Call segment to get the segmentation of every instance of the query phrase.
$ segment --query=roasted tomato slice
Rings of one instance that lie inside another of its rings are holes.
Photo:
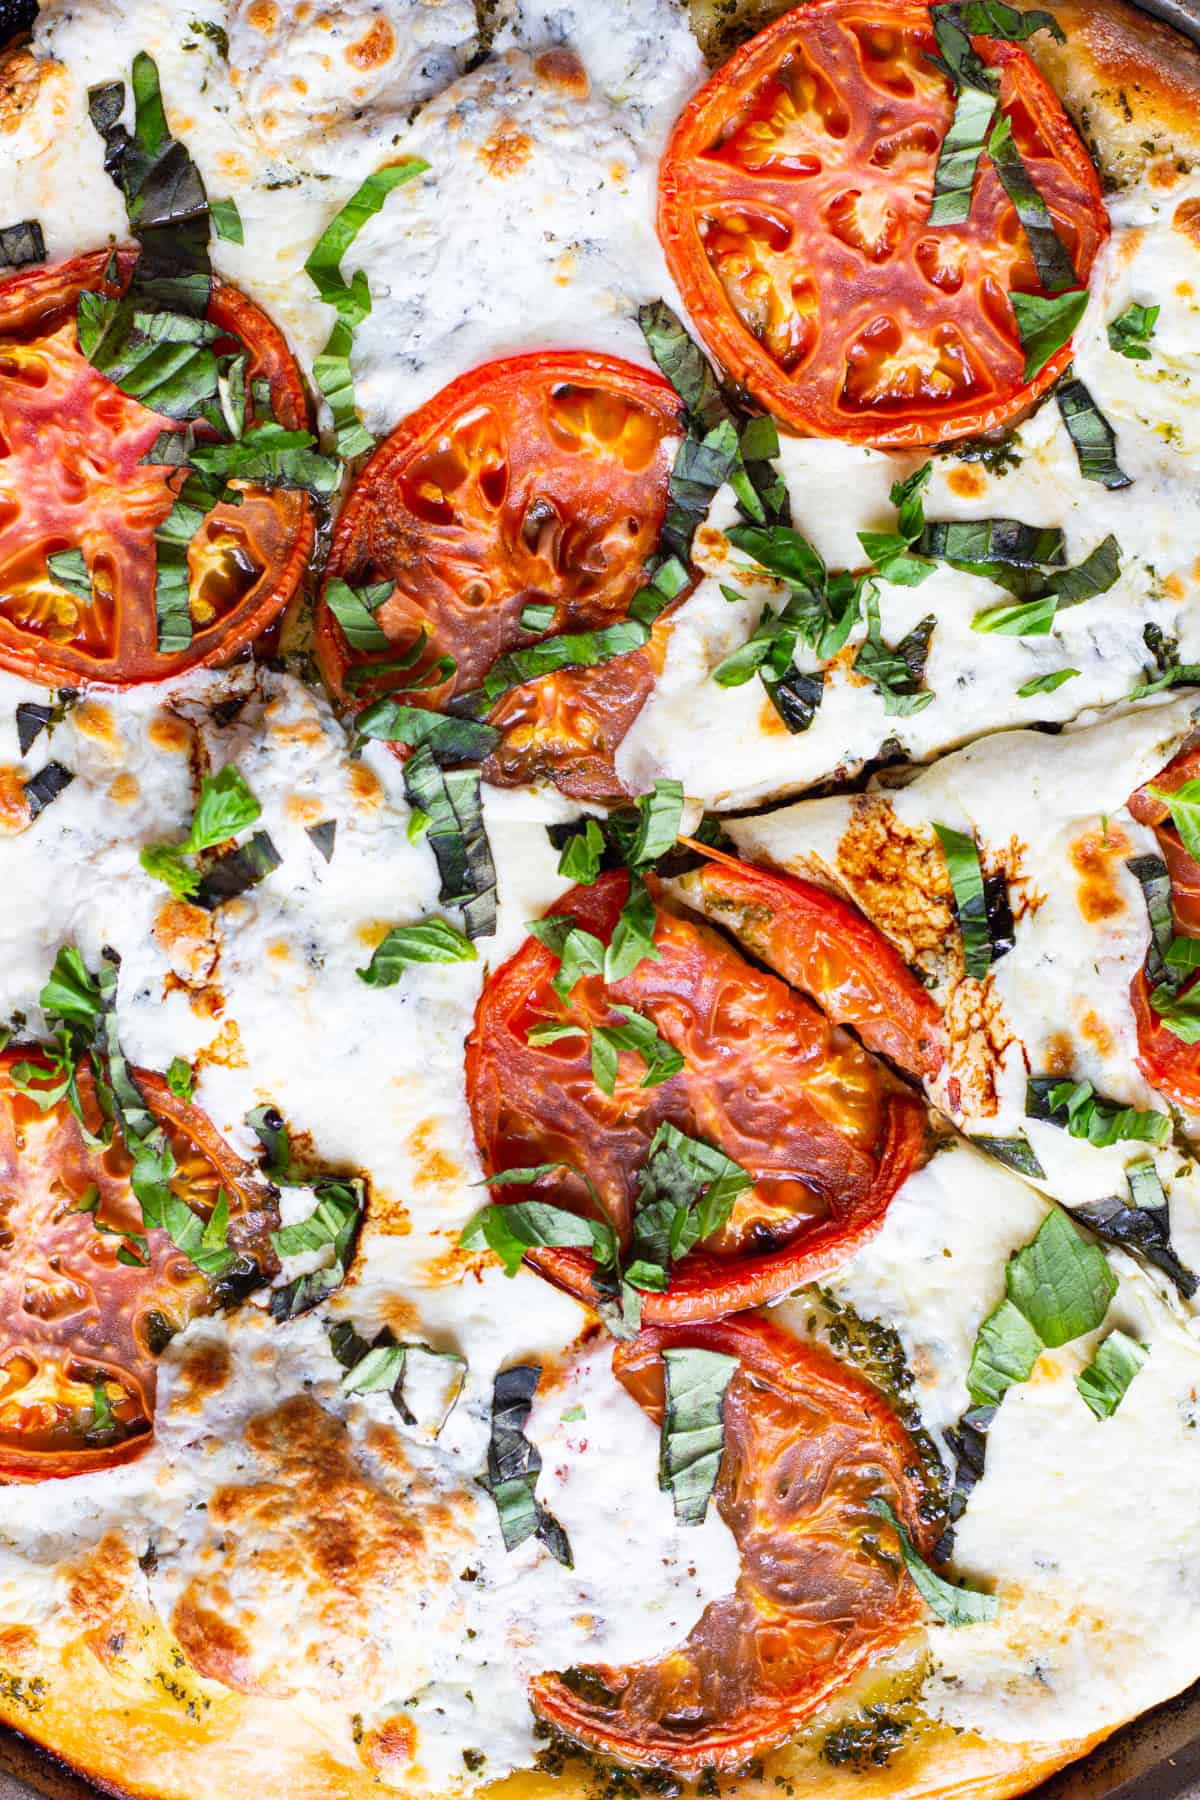
[[[927,7],[908,0],[815,0],[780,17],[737,52],[684,109],[661,164],[659,230],[669,265],[708,350],[772,413],[799,431],[894,446],[930,443],[996,427],[1049,389],[1067,367],[1071,347],[1065,345],[1029,384],[1009,292],[1043,292],[1018,216],[986,156],[982,159],[967,222],[933,227],[928,220],[937,160],[955,108],[950,81],[928,58],[936,49]],[[1023,50],[1004,41],[973,39],[983,60],[1000,71],[1000,102],[1025,164],[1084,283],[1109,227],[1095,170],[1050,87]]]
[[[9,279],[0,288],[0,666],[52,687],[93,682],[119,686],[172,678],[189,668],[228,660],[274,620],[297,588],[314,540],[313,505],[305,492],[245,486],[242,505],[219,505],[208,514],[189,547],[192,644],[185,650],[161,655],[157,649],[155,533],[174,502],[166,466],[141,463],[159,434],[172,423],[130,398],[91,366],[77,346],[75,316],[80,292],[103,288],[107,255],[99,253]],[[309,425],[303,382],[280,334],[261,311],[236,289],[214,281],[208,319],[232,335],[215,349],[233,349],[235,337],[249,351],[248,380],[267,380],[275,417],[291,430]],[[48,556],[81,549],[92,581],[90,601],[68,590],[50,575]],[[135,261],[132,253],[119,258],[121,283],[127,282]]]
[[[173,1096],[160,1076],[138,1071],[135,1076],[149,1106],[167,1132],[179,1167],[170,1187],[203,1217],[209,1216],[223,1189],[231,1212],[229,1243],[239,1256],[226,1277],[207,1281],[161,1230],[150,1231],[145,1255],[121,1234],[143,1232],[141,1213],[128,1182],[131,1162],[118,1136],[107,1149],[90,1149],[64,1098],[44,1111],[13,1082],[13,1072],[23,1061],[44,1067],[36,1047],[12,1047],[0,1057],[0,1479],[28,1481],[72,1475],[130,1460],[146,1447],[153,1426],[156,1357],[169,1337],[196,1313],[230,1300],[274,1265],[268,1233],[278,1218],[258,1174],[232,1153],[203,1113]],[[82,1063],[77,1076],[84,1115],[93,1131],[103,1124],[88,1066]]]
[[[684,1644],[656,1660],[620,1668],[599,1666],[540,1676],[530,1686],[534,1709],[571,1738],[628,1763],[665,1766],[683,1774],[709,1766],[728,1769],[789,1734],[868,1663],[887,1652],[920,1622],[923,1606],[895,1551],[895,1538],[867,1505],[874,1497],[885,1499],[927,1554],[931,1530],[922,1521],[918,1453],[878,1393],[828,1355],[758,1318],[741,1317],[705,1326],[648,1331],[614,1351],[614,1373],[654,1419],[663,1416],[663,1348],[695,1345],[739,1358],[724,1405],[725,1444],[714,1499],[740,1550],[741,1572],[735,1593],[709,1604]]]
[[[825,889],[791,876],[768,871],[698,843],[692,846],[710,860],[676,884],[707,916],[725,925],[746,948],[794,987],[813,997],[833,1023],[852,1027],[868,1047],[918,1078],[934,1077],[944,1062],[945,1046],[940,1008],[886,939],[855,907]]]
[[[678,399],[668,384],[652,373],[604,356],[565,352],[527,355],[487,364],[447,387],[401,425],[371,459],[357,481],[336,528],[326,574],[357,588],[394,581],[394,593],[375,614],[390,649],[366,656],[349,645],[324,597],[318,615],[318,652],[325,677],[342,697],[361,704],[430,669],[442,655],[455,658],[456,673],[438,686],[411,688],[413,703],[445,709],[454,697],[476,690],[499,657],[547,636],[600,629],[624,619],[664,520],[671,459],[668,440],[678,431]],[[610,798],[621,794],[611,758],[653,686],[665,640],[660,627],[647,645],[591,667],[560,671],[510,690],[489,716],[505,737],[485,767],[486,778],[503,786],[547,777],[578,797]],[[416,670],[372,679],[369,665],[394,660],[418,642],[427,633],[426,650]],[[537,631],[522,628],[521,611],[531,602],[554,606],[550,624]]]
[[[467,1089],[477,1143],[487,1173],[546,1162],[567,1163],[580,1173],[553,1176],[553,1187],[497,1187],[495,1199],[539,1194],[580,1213],[595,1212],[583,1176],[593,1183],[603,1209],[627,1244],[649,1142],[662,1121],[720,1148],[755,1178],[722,1229],[675,1264],[667,1292],[644,1294],[643,1317],[648,1324],[710,1319],[769,1300],[841,1262],[879,1227],[894,1193],[922,1157],[925,1110],[876,1060],[777,977],[752,965],[716,931],[663,897],[656,885],[655,961],[646,959],[626,978],[606,986],[598,975],[583,979],[565,1008],[551,987],[559,959],[533,937],[491,977],[481,998],[467,1052]],[[526,1032],[540,1021],[621,1024],[616,1003],[643,1014],[685,1059],[684,1071],[654,1087],[642,1087],[643,1063],[623,1052],[612,1097],[594,1082],[586,1034],[531,1045]],[[609,939],[627,893],[628,876],[616,871],[566,895],[555,908],[604,941]],[[545,1275],[585,1300],[594,1299],[591,1253],[571,1248],[538,1248],[528,1258]]]
[[[1154,828],[1159,850],[1170,875],[1174,929],[1179,936],[1200,937],[1200,867],[1187,852],[1171,820],[1168,806],[1148,789],[1153,786],[1173,792],[1200,775],[1200,745],[1180,752],[1154,780],[1131,795],[1128,808],[1136,819]],[[1138,1041],[1137,1064],[1148,1081],[1169,1099],[1186,1108],[1200,1108],[1200,1044],[1188,1044],[1168,1028],[1151,1004],[1151,991],[1144,970],[1139,970],[1130,988]],[[1200,980],[1197,974],[1182,986],[1180,994],[1187,994]]]

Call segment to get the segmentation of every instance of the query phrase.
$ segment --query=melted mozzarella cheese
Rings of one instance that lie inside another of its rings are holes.
[[[688,794],[718,808],[743,806],[857,770],[887,746],[919,762],[982,733],[1040,720],[1063,721],[1123,698],[1153,664],[1143,636],[1147,624],[1178,640],[1184,658],[1200,652],[1200,438],[1196,438],[1194,394],[1200,381],[1200,242],[1181,226],[1200,184],[1182,182],[1167,201],[1149,185],[1122,202],[1122,224],[1096,267],[1076,365],[1116,429],[1119,458],[1133,485],[1115,493],[1084,479],[1055,403],[1045,402],[1013,435],[1018,464],[1001,474],[950,455],[936,456],[924,504],[928,520],[1006,517],[1064,529],[1069,562],[1079,563],[1112,532],[1121,548],[1121,574],[1110,591],[1059,612],[1050,635],[1019,637],[973,630],[975,616],[1012,598],[993,582],[940,565],[918,588],[879,583],[882,636],[893,647],[928,615],[935,619],[924,683],[936,698],[911,718],[888,715],[883,696],[847,667],[852,651],[827,668],[823,701],[808,731],[790,736],[757,679],[730,689],[712,679],[718,663],[748,639],[768,604],[777,609],[787,596],[781,584],[745,577],[746,560],[722,535],[739,516],[731,489],[720,491],[696,545],[707,576],[676,614],[660,682],[620,750],[617,768],[631,790],[645,791],[659,775],[679,778]],[[862,568],[858,532],[896,529],[888,488],[925,459],[818,440],[783,438],[779,466],[788,486],[795,526],[815,544],[830,568]],[[1131,362],[1108,347],[1105,325],[1134,297],[1164,305],[1149,364]],[[1033,678],[1064,669],[1077,672],[1053,692],[1021,697],[1016,691]],[[802,648],[796,662],[811,671],[819,664]],[[745,596],[731,603],[723,586]]]
[[[1025,1118],[1026,1075],[1053,1071],[1091,1082],[1098,1092],[1125,1105],[1163,1111],[1162,1101],[1139,1073],[1129,987],[1145,956],[1150,931],[1141,889],[1125,863],[1156,848],[1153,833],[1133,820],[1124,804],[1129,794],[1161,768],[1194,725],[1196,702],[1184,697],[1067,730],[1060,736],[1008,733],[982,740],[920,772],[906,786],[876,790],[887,810],[923,844],[931,842],[934,821],[975,835],[985,867],[1006,867],[1016,914],[1015,948],[994,963],[980,994],[981,1014],[965,1007],[961,962],[940,950],[922,958],[950,1022],[951,1049],[947,1068],[932,1087],[933,1098],[968,1132],[1003,1137],[1026,1134],[1045,1170],[1047,1190],[1072,1205],[1121,1191],[1124,1167],[1151,1154],[1144,1143],[1124,1142],[1101,1148],[1072,1138],[1060,1128]],[[915,906],[901,860],[886,894],[872,879],[870,859],[854,853],[863,836],[861,801],[845,796],[797,803],[755,819],[730,821],[727,828],[741,852],[836,885],[890,933]],[[1172,1228],[1181,1257],[1200,1257],[1200,1181],[1195,1164],[1170,1146],[1153,1156],[1172,1203]]]

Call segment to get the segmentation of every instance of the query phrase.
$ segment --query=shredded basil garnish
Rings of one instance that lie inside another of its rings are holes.
[[[978,851],[973,839],[954,829],[936,822],[933,827],[941,845],[953,891],[962,939],[965,973],[970,979],[982,980],[991,965],[993,952],[988,923],[984,881]]]
[[[1031,178],[1014,140],[1009,119],[1003,118],[996,124],[988,142],[988,154],[1003,186],[1016,211],[1026,235],[1042,287],[1050,294],[1078,286],[1078,278],[1065,245],[1059,237],[1044,199]]]
[[[659,1487],[671,1494],[678,1523],[689,1526],[702,1524],[718,1477],[724,1449],[724,1405],[729,1384],[738,1365],[738,1358],[698,1347],[667,1348],[662,1353],[665,1381],[665,1402],[660,1441]]]
[[[1081,473],[1085,479],[1099,484],[1110,490],[1120,490],[1133,484],[1131,478],[1122,471],[1117,461],[1115,434],[1085,385],[1077,378],[1069,375],[1056,389],[1056,397],[1062,419],[1074,446]]]
[[[1171,1125],[1169,1114],[1123,1106],[1096,1094],[1090,1082],[1075,1082],[1051,1076],[1030,1078],[1027,1084],[1026,1115],[1062,1127],[1070,1136],[1104,1147],[1124,1140],[1145,1141],[1160,1145],[1169,1140]]]
[[[405,791],[411,807],[421,809],[430,819],[425,838],[434,852],[441,878],[440,903],[462,907],[467,934],[472,939],[494,934],[497,914],[496,874],[483,817],[479,769],[440,767],[431,744],[426,740],[404,764]]]
[[[910,1577],[931,1611],[949,1627],[959,1628],[995,1619],[999,1611],[999,1601],[996,1596],[950,1583],[936,1573],[920,1555],[890,1504],[880,1496],[867,1501],[868,1507],[896,1532],[904,1563]]]
[[[989,134],[997,103],[996,94],[964,83],[958,90],[952,123],[943,140],[935,173],[933,197],[929,213],[929,224],[934,225],[962,224],[970,215],[976,171]]]
[[[495,1501],[505,1548],[510,1552],[532,1535],[540,1539],[556,1560],[568,1568],[574,1567],[571,1549],[565,1530],[537,1500],[535,1490],[542,1463],[539,1451],[524,1435],[541,1372],[540,1365],[516,1365],[499,1371],[494,1382],[491,1431],[486,1471],[479,1481]]]
[[[1026,1138],[1019,1136],[1007,1138],[980,1135],[971,1135],[970,1141],[980,1150],[1022,1175],[1037,1181],[1045,1180],[1045,1171]]]
[[[929,644],[936,622],[936,615],[927,615],[893,650],[882,640],[877,586],[868,580],[862,590],[867,632],[855,656],[854,669],[871,682],[883,697],[885,714],[892,716],[912,716],[931,704],[935,697],[932,691],[922,689]]]
[[[329,1328],[330,1350],[345,1371],[340,1385],[346,1395],[385,1392],[405,1424],[419,1426],[436,1440],[461,1395],[466,1376],[467,1362],[456,1352],[435,1350],[425,1343],[400,1342],[386,1326],[369,1343],[345,1320]]]
[[[1199,1284],[1196,1275],[1179,1260],[1171,1245],[1169,1205],[1153,1162],[1148,1160],[1128,1166],[1129,1197],[1112,1196],[1074,1208],[1075,1215],[1098,1236],[1131,1252],[1164,1273],[1185,1299],[1191,1299]]]
[[[1099,1346],[1091,1363],[1076,1379],[1077,1390],[1095,1416],[1102,1421],[1113,1416],[1131,1383],[1147,1359],[1147,1349],[1116,1328]]]
[[[24,792],[31,819],[36,819],[75,779],[75,774],[56,761],[50,761],[24,784]]]
[[[1107,325],[1107,336],[1110,347],[1116,352],[1130,360],[1145,361],[1150,359],[1151,353],[1146,346],[1153,335],[1161,309],[1158,305],[1147,306],[1134,302]]]
[[[1071,338],[1086,309],[1088,297],[1086,289],[1047,296],[1014,292],[1009,295],[1026,359],[1023,380],[1032,381],[1052,358]]]
[[[375,949],[367,967],[355,971],[363,982],[374,987],[390,987],[398,983],[405,968],[417,964],[445,964],[476,960],[477,954],[473,942],[444,920],[435,918],[413,925],[393,928]]]
[[[25,266],[46,261],[46,251],[42,227],[37,220],[26,220],[0,229],[0,265],[12,268]]]

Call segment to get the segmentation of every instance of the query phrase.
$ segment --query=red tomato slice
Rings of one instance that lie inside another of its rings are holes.
[[[663,1416],[663,1348],[691,1345],[739,1357],[724,1405],[725,1449],[713,1499],[741,1551],[741,1573],[733,1595],[711,1602],[682,1646],[653,1661],[619,1668],[600,1666],[538,1676],[529,1690],[535,1711],[568,1736],[625,1762],[693,1773],[705,1767],[733,1768],[786,1735],[919,1624],[924,1608],[894,1549],[894,1536],[867,1507],[871,1498],[885,1498],[926,1554],[932,1532],[922,1521],[919,1453],[877,1392],[827,1354],[759,1318],[741,1317],[675,1331],[648,1331],[614,1350],[613,1371],[653,1418]]]
[[[1150,785],[1173,792],[1200,775],[1200,745],[1180,752],[1150,783],[1136,791],[1128,802],[1130,813],[1141,822],[1154,827],[1159,850],[1170,874],[1173,918],[1177,935],[1200,938],[1200,868],[1185,849],[1171,821],[1168,804],[1149,791]],[[1151,1005],[1150,987],[1143,970],[1139,970],[1130,987],[1137,1031],[1138,1065],[1148,1081],[1171,1101],[1188,1108],[1200,1108],[1200,1044],[1188,1044],[1171,1031]],[[1180,994],[1185,996],[1200,979],[1196,975],[1183,985]]]
[[[148,1266],[131,1266],[118,1258],[123,1232],[142,1232],[141,1211],[129,1185],[131,1162],[118,1136],[108,1149],[90,1150],[64,1099],[44,1111],[13,1084],[12,1071],[20,1062],[40,1063],[37,1047],[15,1046],[0,1055],[0,1234],[5,1252],[0,1273],[0,1478],[24,1482],[66,1477],[134,1459],[151,1440],[157,1355],[166,1339],[221,1296],[160,1229],[148,1233]],[[169,1185],[204,1218],[224,1191],[231,1211],[230,1247],[257,1260],[267,1271],[276,1266],[267,1233],[279,1220],[257,1173],[233,1154],[202,1111],[174,1097],[159,1075],[134,1071],[147,1103],[168,1132],[179,1170]],[[85,1117],[96,1132],[102,1122],[88,1065],[80,1063],[77,1076]],[[93,1389],[102,1385],[114,1419],[111,1429],[95,1430]],[[100,1197],[95,1212],[80,1209],[91,1189]]]
[[[107,253],[100,252],[0,282],[0,665],[50,687],[95,682],[119,687],[176,677],[186,669],[230,660],[278,616],[299,584],[314,542],[313,502],[299,490],[245,488],[241,506],[220,505],[208,514],[189,551],[193,642],[185,651],[163,655],[157,649],[154,534],[174,502],[163,466],[140,463],[168,421],[123,393],[89,364],[76,343],[75,312],[81,291],[102,289]],[[248,380],[268,380],[275,416],[291,430],[310,423],[302,379],[281,335],[262,312],[234,288],[214,281],[208,317],[239,339],[249,353]],[[80,599],[55,582],[47,567],[48,555],[82,548],[92,578],[92,602]],[[119,259],[121,283],[127,282],[136,258],[124,252]]]
[[[767,1301],[839,1264],[880,1227],[892,1196],[922,1158],[925,1108],[865,1051],[777,977],[754,966],[712,928],[672,905],[655,886],[658,961],[644,960],[627,978],[606,987],[599,976],[584,978],[566,1009],[550,987],[559,959],[533,937],[491,977],[481,998],[467,1052],[467,1089],[477,1143],[487,1173],[545,1162],[566,1162],[581,1172],[519,1189],[507,1185],[494,1190],[498,1200],[540,1196],[580,1213],[594,1212],[582,1175],[593,1181],[604,1210],[627,1245],[638,1190],[637,1176],[661,1121],[717,1146],[754,1176],[754,1187],[739,1198],[727,1226],[675,1265],[667,1292],[645,1294],[642,1317],[651,1324],[710,1319]],[[645,1067],[633,1053],[622,1053],[614,1095],[606,1096],[592,1078],[588,1037],[576,1034],[539,1046],[528,1043],[527,1029],[541,1020],[621,1024],[613,1004],[628,1006],[652,1020],[661,1036],[685,1057],[685,1071],[654,1087],[641,1087]],[[629,877],[616,871],[568,894],[552,909],[607,942],[626,897]],[[541,1247],[528,1253],[533,1267],[586,1301],[595,1299],[590,1251]]]
[[[749,950],[795,988],[811,996],[834,1023],[852,1027],[868,1048],[920,1079],[933,1078],[944,1064],[945,1046],[941,1012],[924,987],[880,932],[852,905],[817,885],[746,863],[703,844],[683,840],[710,860],[681,885],[697,887],[705,915],[724,925]]]
[[[798,431],[894,446],[932,443],[995,428],[1048,390],[1070,362],[1069,344],[1029,383],[1009,292],[1043,292],[1018,216],[986,156],[976,180],[969,219],[961,225],[929,226],[928,217],[937,159],[955,108],[950,81],[927,57],[936,47],[927,7],[908,0],[815,0],[780,17],[739,50],[693,99],[677,122],[661,167],[659,230],[669,266],[707,349],[771,413]],[[1052,90],[1022,48],[979,37],[972,41],[985,62],[1000,70],[1000,99],[1022,156],[1084,283],[1109,228],[1096,172]]]
[[[370,664],[396,658],[428,634],[422,669],[448,653],[458,664],[452,679],[410,692],[413,704],[445,709],[453,697],[477,689],[500,656],[548,636],[602,628],[624,618],[657,542],[667,505],[671,437],[679,431],[679,399],[663,378],[616,359],[590,354],[550,351],[487,364],[448,386],[395,430],[363,470],[338,521],[326,572],[356,588],[393,581],[396,589],[375,616],[394,649],[367,655],[349,646],[324,596],[318,611],[317,644],[322,671],[339,696],[362,706],[411,676],[369,677]],[[666,641],[661,624],[648,644],[603,664],[544,676],[505,694],[489,718],[505,737],[485,767],[486,779],[504,786],[547,778],[578,798],[615,798],[623,793],[612,758],[654,684]],[[553,603],[554,619],[541,631],[523,630],[519,616],[530,602]]]

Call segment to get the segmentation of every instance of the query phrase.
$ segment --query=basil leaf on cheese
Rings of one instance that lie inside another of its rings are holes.
[[[1017,688],[1017,697],[1028,698],[1053,692],[1066,683],[1080,674],[1080,670],[1068,667],[1033,677]]]
[[[1066,247],[1058,235],[1045,201],[1032,179],[1014,139],[1009,119],[1001,117],[988,140],[988,155],[1005,190],[1017,213],[1029,245],[1042,287],[1052,294],[1078,286],[1078,277]]]
[[[35,220],[25,220],[12,225],[0,228],[0,266],[15,268],[43,262],[47,259],[43,232],[40,223]]]
[[[500,741],[501,733],[487,724],[414,706],[386,695],[356,715],[355,728],[361,736],[390,743],[401,743],[418,751],[425,747],[439,766],[479,761],[490,755]]]
[[[315,1182],[316,1207],[309,1217],[272,1235],[274,1245],[282,1255],[331,1246],[332,1257],[324,1266],[271,1289],[269,1300],[270,1315],[278,1322],[299,1316],[319,1305],[343,1284],[364,1218],[365,1194],[363,1182],[357,1178],[343,1181],[328,1179]]]
[[[213,231],[219,239],[235,243],[240,245],[244,244],[244,227],[236,201],[232,198],[210,201],[209,212]]]
[[[697,1347],[664,1348],[665,1401],[661,1431],[659,1487],[671,1494],[678,1524],[702,1525],[717,1479],[724,1449],[724,1404],[729,1383],[738,1365],[738,1358]]]
[[[1066,561],[1065,543],[1062,529],[1055,527],[1037,527],[1011,518],[987,518],[973,521],[937,521],[926,524],[917,541],[918,550],[924,555],[956,564],[1006,563],[1018,567],[1063,566]]]
[[[1200,778],[1194,778],[1182,784],[1177,790],[1166,790],[1154,784],[1149,785],[1148,791],[1168,806],[1172,821],[1189,856],[1200,861]]]
[[[557,872],[576,884],[591,885],[598,879],[605,849],[604,833],[595,818],[588,818],[581,831],[572,834],[562,846]]]
[[[306,834],[321,857],[327,865],[333,857],[338,822],[336,818],[328,818],[305,828]]]
[[[323,597],[333,613],[347,643],[352,649],[368,652],[387,650],[390,641],[374,616],[395,591],[395,581],[379,583],[356,589],[340,578],[332,577],[327,581]]]
[[[201,873],[189,859],[230,839],[261,816],[261,807],[237,768],[230,763],[213,776],[204,776],[187,837],[178,846],[153,845],[142,848],[139,858],[142,868],[154,878],[164,881],[178,898],[194,898],[201,884]]]
[[[881,633],[877,587],[869,580],[862,590],[868,632],[855,655],[854,670],[871,682],[883,697],[885,715],[912,716],[933,702],[934,693],[921,689],[929,643],[936,623],[935,615],[929,615],[893,649],[884,642]]]
[[[36,819],[75,779],[75,774],[56,761],[50,761],[32,777],[23,783],[23,790],[31,819]]]
[[[1169,1115],[1157,1111],[1123,1107],[1096,1094],[1090,1082],[1075,1082],[1051,1076],[1030,1078],[1027,1084],[1025,1115],[1063,1127],[1069,1135],[1103,1147],[1125,1140],[1149,1142],[1160,1145],[1170,1138],[1171,1124]]]
[[[175,1057],[164,1074],[169,1089],[176,1097],[188,1102],[192,1100],[194,1084],[194,1072],[191,1064],[181,1057]]]
[[[624,854],[628,866],[634,870],[648,867],[674,848],[680,829],[684,800],[683,786],[678,780],[659,778],[650,793],[639,795],[635,803],[639,817],[636,833]]]
[[[1171,1246],[1169,1205],[1153,1163],[1147,1161],[1130,1165],[1127,1171],[1131,1198],[1112,1196],[1076,1207],[1073,1214],[1098,1236],[1129,1251],[1164,1273],[1185,1299],[1191,1299],[1200,1285],[1195,1274],[1181,1262]]]
[[[1129,1386],[1147,1359],[1147,1350],[1120,1330],[1115,1328],[1098,1348],[1092,1362],[1076,1377],[1076,1387],[1091,1411],[1100,1420],[1111,1418],[1119,1406]]]
[[[980,980],[986,975],[992,960],[992,944],[988,924],[984,880],[977,848],[973,839],[954,829],[936,822],[933,827],[943,851],[953,891],[963,946],[964,970],[968,978]]]
[[[29,702],[20,702],[15,710],[20,756],[25,757],[42,730],[55,723],[55,707]]]
[[[325,346],[313,362],[313,377],[329,406],[336,434],[338,455],[347,460],[374,448],[375,439],[358,418],[350,361],[354,332],[371,311],[372,301],[365,271],[358,269],[348,284],[341,273],[341,263],[366,221],[380,211],[390,191],[427,171],[428,163],[414,158],[380,168],[370,174],[327,226],[303,266],[323,302],[333,307],[338,315]]]
[[[1009,294],[1026,360],[1023,379],[1027,382],[1033,380],[1051,359],[1071,338],[1086,309],[1088,297],[1086,289],[1047,296],[1014,292]]]
[[[1082,477],[1113,491],[1132,486],[1132,480],[1120,467],[1117,461],[1115,434],[1085,385],[1079,379],[1068,376],[1056,389],[1056,398],[1062,418],[1075,449]]]
[[[1042,1339],[1021,1310],[1007,1297],[985,1320],[978,1332],[967,1377],[968,1391],[974,1406],[997,1406],[1010,1386],[1027,1381],[1044,1346]]]
[[[341,1384],[343,1394],[387,1393],[396,1411],[407,1424],[420,1426],[436,1440],[462,1393],[467,1366],[464,1358],[456,1352],[435,1350],[421,1342],[400,1342],[386,1326],[369,1344],[348,1321],[342,1321],[329,1328],[330,1349],[345,1371]]]
[[[255,887],[282,865],[282,858],[269,835],[263,831],[257,831],[245,842],[219,857],[207,866],[192,897],[193,903],[204,910],[213,911]]]
[[[976,171],[990,130],[997,103],[995,93],[963,84],[958,90],[952,122],[943,140],[935,172],[933,196],[928,217],[930,225],[962,224],[970,214]]]
[[[999,632],[1011,635],[1044,635],[1050,632],[1060,609],[1080,604],[1111,589],[1121,573],[1120,547],[1115,537],[1110,534],[1095,547],[1081,563],[1034,579],[1034,591],[1030,598],[1016,605],[1002,605],[977,614],[972,621],[972,629],[983,632]],[[990,567],[987,571],[990,578],[996,578]]]
[[[824,696],[824,671],[808,673],[792,667],[784,677],[777,678],[760,668],[760,678],[773,707],[789,734],[798,735],[811,727]]]
[[[479,770],[463,768],[441,769],[428,742],[413,752],[404,765],[404,783],[410,806],[420,809],[430,817],[425,839],[433,850],[441,879],[440,902],[462,906],[468,938],[491,936],[496,928],[496,873],[483,819]]]
[[[1146,346],[1153,335],[1161,309],[1159,305],[1147,306],[1134,302],[1107,324],[1107,338],[1111,349],[1130,360],[1145,361],[1150,359],[1151,353]]]
[[[593,1026],[591,1030],[591,1062],[593,1078],[602,1091],[609,1095],[614,1094],[620,1051],[635,1052],[642,1060],[646,1072],[640,1084],[643,1088],[659,1085],[683,1070],[684,1057],[661,1037],[652,1021],[627,1006],[615,1005],[614,1009],[622,1015],[624,1023],[620,1025]]]
[[[414,925],[393,928],[375,949],[368,965],[355,971],[363,982],[374,987],[391,987],[398,983],[405,968],[417,964],[448,964],[477,960],[477,952],[472,941],[445,920],[433,918]]]
[[[567,1568],[574,1567],[571,1550],[565,1530],[536,1499],[536,1482],[542,1466],[540,1454],[524,1434],[541,1374],[541,1365],[515,1365],[497,1372],[494,1383],[490,1437],[486,1470],[480,1482],[492,1496],[496,1506],[505,1548],[510,1552],[531,1536],[537,1536],[556,1559]]]
[[[1006,1274],[1008,1296],[1047,1347],[1055,1348],[1100,1327],[1118,1285],[1101,1248],[1087,1242],[1060,1209],[1050,1212],[1033,1240],[1009,1259]]]
[[[929,1608],[946,1626],[956,1628],[993,1621],[999,1614],[998,1597],[974,1589],[953,1585],[937,1574],[920,1555],[890,1504],[879,1496],[867,1501],[868,1508],[889,1525],[898,1538],[903,1561],[911,1579]]]
[[[272,1244],[281,1257],[311,1252],[333,1245],[335,1250],[351,1228],[356,1226],[359,1208],[357,1194],[350,1183],[327,1182],[314,1189],[317,1196],[314,1209],[308,1216],[273,1233]]]
[[[1026,1139],[1020,1136],[1008,1138],[971,1134],[970,1140],[977,1148],[1017,1172],[1034,1180],[1045,1180],[1045,1170]]]

